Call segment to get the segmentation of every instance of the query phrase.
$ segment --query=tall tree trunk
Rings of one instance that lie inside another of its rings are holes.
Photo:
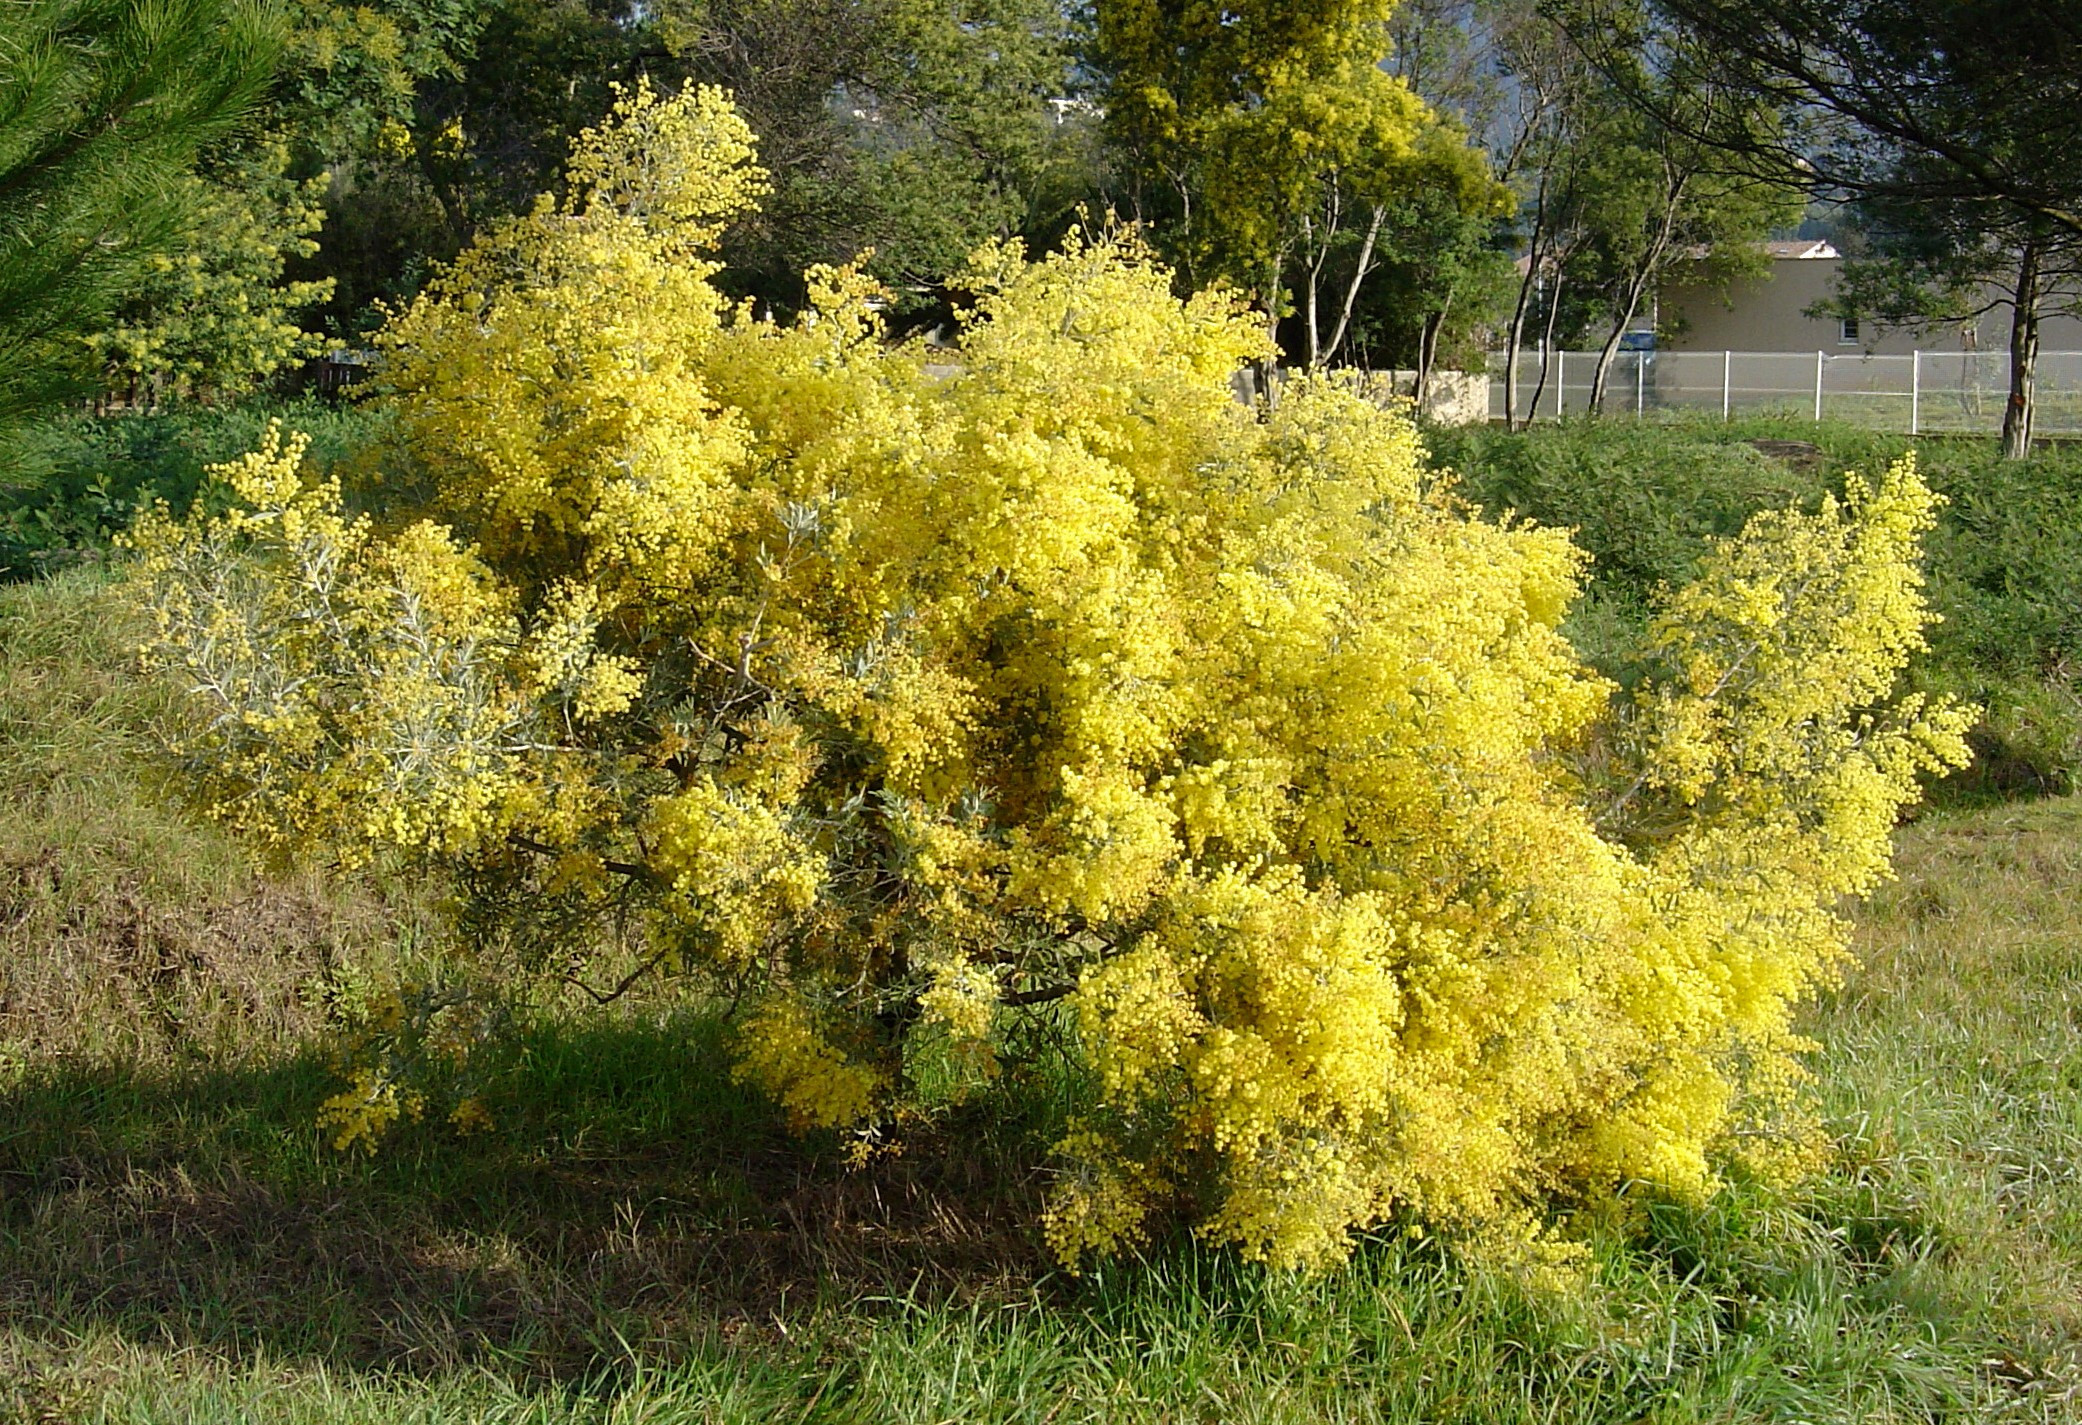
[[[1542,342],[1542,354],[1539,377],[1528,405],[1526,425],[1530,424],[1537,414],[1538,408],[1552,365],[1554,354],[1554,336],[1564,285],[1562,263],[1566,260],[1565,255],[1555,262],[1554,280]],[[1557,420],[1560,416],[1566,391],[1559,391],[1557,403]]]
[[[1542,169],[1535,197],[1533,224],[1528,240],[1527,265],[1521,281],[1508,330],[1505,382],[1505,410],[1507,430],[1516,431],[1522,427],[1518,417],[1518,376],[1525,323],[1535,283],[1539,280],[1544,239],[1548,174]]]
[[[2035,389],[2035,367],[2039,347],[2040,241],[2036,235],[2027,238],[2020,260],[2019,274],[2013,304],[2013,317],[2010,344],[2010,387],[2002,433],[2002,451],[2006,459],[2023,459],[2031,453]]]
[[[1385,212],[1384,205],[1375,204],[1373,208],[1368,230],[1362,244],[1352,279],[1345,292],[1338,320],[1322,356],[1324,363],[1332,360],[1345,341],[1362,284],[1373,269],[1373,259]]]
[[[1678,214],[1692,175],[1687,171],[1676,171],[1666,156],[1664,206],[1654,235],[1626,283],[1613,328],[1601,349],[1593,370],[1588,409],[1592,415],[1602,414],[1612,361],[1621,341],[1631,324],[1653,276],[1660,268],[1676,231]]]
[[[1645,289],[1645,275],[1639,275],[1629,283],[1612,329],[1601,348],[1592,375],[1588,410],[1593,415],[1602,414],[1612,361],[1625,333],[1632,323]]]
[[[1593,369],[1587,411],[1592,416],[1602,415],[1610,366],[1626,328],[1632,320],[1631,308],[1616,321],[1612,330],[1602,345]]]
[[[1307,252],[1308,263],[1305,300],[1305,314],[1309,370],[1315,371],[1324,361],[1319,315],[1320,307],[1319,298],[1323,269],[1329,254],[1330,243],[1335,233],[1336,209],[1333,197],[1333,205],[1326,221],[1323,239],[1320,245],[1316,242],[1313,219],[1305,216],[1303,220],[1303,239]]]
[[[1450,290],[1439,308],[1426,316],[1420,335],[1417,369],[1413,394],[1419,414],[1424,412],[1441,329],[1453,303]]]
[[[1505,413],[1507,430],[1514,431],[1520,429],[1517,410],[1517,394],[1521,344],[1523,336],[1526,302],[1526,283],[1522,283],[1519,300],[1508,328],[1505,367]],[[1529,267],[1527,281],[1531,279]]]
[[[1319,272],[1312,270],[1308,279],[1305,303],[1305,313],[1308,348],[1308,368],[1313,371],[1320,367],[1323,361],[1319,321]]]
[[[1279,313],[1280,290],[1277,275],[1284,267],[1284,253],[1273,269],[1274,275],[1262,299],[1261,317],[1264,323],[1269,351],[1257,364],[1258,380],[1263,405],[1269,409],[1277,404],[1280,372]]]

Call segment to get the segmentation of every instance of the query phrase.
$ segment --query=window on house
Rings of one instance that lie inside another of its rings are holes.
[[[1840,319],[1839,344],[1851,345],[1860,342],[1860,327],[1859,320],[1853,316]]]

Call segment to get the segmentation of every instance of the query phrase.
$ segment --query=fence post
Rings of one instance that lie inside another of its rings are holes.
[[[1558,424],[1562,419],[1564,413],[1565,371],[1566,349],[1558,346],[1555,351],[1555,418]]]
[[[1724,349],[1723,394],[1723,422],[1730,420],[1731,402],[1731,390],[1732,352]]]
[[[1814,395],[1814,421],[1819,425],[1823,416],[1824,370],[1827,355],[1822,351],[1817,349],[1816,356]]]
[[[1637,421],[1643,416],[1645,405],[1645,366],[1646,352],[1637,349],[1635,353],[1636,375],[1636,409]]]
[[[1919,434],[1920,416],[1920,350],[1912,350],[1911,391],[1911,411],[1910,432],[1912,436]]]

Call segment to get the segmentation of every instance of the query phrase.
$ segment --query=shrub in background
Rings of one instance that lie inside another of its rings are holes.
[[[1639,425],[1630,421],[1576,422],[1513,434],[1482,428],[1435,431],[1430,437],[1437,463],[1456,472],[1463,493],[1493,511],[1510,511],[1570,530],[1593,560],[1589,596],[1571,618],[1570,633],[1589,658],[1623,680],[1632,677],[1641,633],[1660,590],[1691,579],[1715,538],[1735,532],[1755,512],[1793,502],[1811,509],[1841,470],[1883,468],[1916,447],[1924,476],[1944,500],[1926,548],[1930,598],[1938,619],[1909,676],[1916,687],[1978,703],[1984,710],[1971,735],[1976,763],[1939,786],[1940,795],[2064,791],[2082,760],[2082,455],[2068,446],[2043,449],[2026,462],[2004,461],[1994,441],[1942,438],[1915,441],[1837,424],[1752,419],[1731,424],[1705,420]],[[1811,444],[1814,454],[1786,459],[1763,454],[1750,441]]]
[[[309,438],[307,457],[319,471],[343,463],[375,439],[387,419],[379,411],[309,402],[286,405],[189,406],[100,417],[76,414],[17,428],[0,447],[0,580],[20,580],[103,555],[114,536],[129,525],[141,509],[162,502],[184,512],[208,482],[206,469],[256,448],[271,419],[284,419]]]
[[[1261,351],[1257,324],[1217,294],[1176,301],[1169,276],[1130,241],[1075,241],[1040,263],[1001,247],[978,256],[959,373],[935,380],[924,348],[886,343],[857,275],[817,272],[811,314],[782,328],[726,307],[705,257],[722,223],[760,191],[749,134],[719,95],[634,93],[575,147],[568,196],[488,233],[388,331],[395,504],[378,519],[346,513],[337,486],[302,478],[300,441],[275,438],[223,470],[228,504],[141,522],[135,588],[156,624],[149,655],[192,689],[186,774],[213,813],[286,854],[408,859],[454,879],[468,925],[567,969],[595,924],[631,927],[648,968],[724,992],[740,1007],[738,1067],[804,1129],[859,1131],[917,1108],[928,1073],[988,1097],[1021,1017],[1065,1015],[1080,1087],[1045,1228],[1066,1262],[1123,1247],[1170,1218],[1282,1266],[1336,1260],[1353,1230],[1402,1213],[1486,1241],[1530,1243],[1548,1202],[1640,1181],[1702,1193],[1735,1145],[1794,1144],[1792,1010],[1844,953],[1838,904],[1885,875],[1890,827],[1922,772],[1960,759],[1961,710],[1889,693],[1925,622],[1915,557],[1932,501],[1907,463],[1812,510],[1761,515],[1709,553],[1648,624],[1636,687],[1622,696],[1561,635],[1583,560],[1560,532],[1485,521],[1429,482],[1410,426],[1326,383],[1295,380],[1271,412],[1236,404],[1230,374]],[[332,1123],[374,1131],[396,1086],[372,1072],[329,1106]]]

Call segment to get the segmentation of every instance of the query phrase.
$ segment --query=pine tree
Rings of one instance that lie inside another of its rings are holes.
[[[273,10],[241,0],[12,0],[0,10],[0,430],[51,404],[91,389],[96,363],[87,338],[138,285],[187,227],[194,188],[180,181],[200,146],[232,129],[268,83],[281,44],[279,22]]]

